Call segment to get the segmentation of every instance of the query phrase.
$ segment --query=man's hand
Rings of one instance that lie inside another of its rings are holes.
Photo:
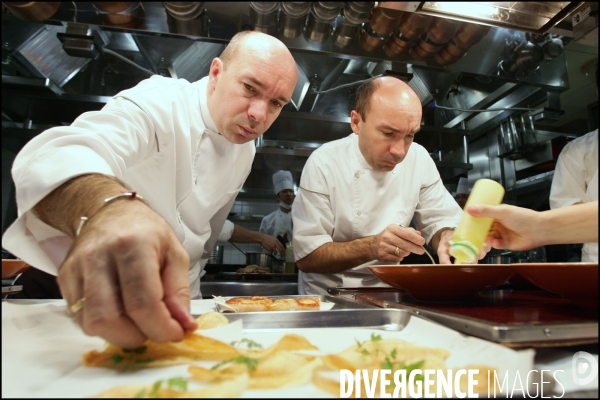
[[[86,334],[102,337],[111,343],[126,348],[140,347],[147,338],[156,342],[181,341],[186,330],[194,330],[197,326],[189,311],[190,300],[188,274],[189,258],[168,224],[157,214],[146,205],[136,200],[120,199],[101,208],[85,225],[80,235],[75,240],[59,271],[58,280],[62,293],[68,304],[73,305],[78,299],[85,298],[84,306],[73,316]]]
[[[182,340],[185,331],[195,330],[197,326],[189,311],[190,305],[188,272],[189,266],[188,256],[167,222],[143,202],[132,198],[120,198],[105,204],[103,200],[126,190],[124,184],[114,177],[98,174],[89,174],[73,178],[52,191],[33,208],[33,212],[45,223],[65,233],[74,240],[59,270],[58,283],[62,294],[69,306],[84,305],[77,310],[72,309],[74,319],[88,335],[97,335],[114,344],[126,348],[139,347],[147,339],[161,342]],[[76,232],[81,215],[90,218],[76,238]]]
[[[451,264],[450,256],[449,251],[450,246],[449,241],[451,240],[455,230],[449,229],[444,229],[440,234],[439,239],[439,243],[437,247],[437,253],[440,264]]]
[[[281,242],[277,238],[270,235],[260,233],[260,245],[268,251],[274,253],[278,253],[283,256],[285,256],[285,248]]]
[[[373,259],[385,262],[399,262],[411,253],[420,254],[424,254],[424,250],[421,246],[425,244],[425,240],[421,235],[421,233],[412,228],[405,228],[395,224],[391,224],[384,229],[380,234],[376,235],[372,245]]]
[[[441,233],[439,237],[439,242],[437,252],[440,264],[451,264],[449,249],[450,249],[450,245],[449,241],[451,240],[455,230],[449,229],[444,229]],[[491,249],[491,245],[484,243],[480,252],[478,255],[478,260],[483,259]],[[467,264],[477,264],[477,260],[470,263],[464,263]]]

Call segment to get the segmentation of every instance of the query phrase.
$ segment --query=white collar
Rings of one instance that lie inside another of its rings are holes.
[[[202,118],[206,129],[214,133],[218,133],[217,128],[210,114],[207,101],[208,99],[208,88],[209,76],[202,78],[199,82],[199,93],[200,109]]]

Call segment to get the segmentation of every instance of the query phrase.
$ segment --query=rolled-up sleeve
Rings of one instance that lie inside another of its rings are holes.
[[[312,156],[307,162],[302,173],[300,188],[294,202],[292,210],[293,226],[293,246],[295,259],[299,260],[305,257],[324,244],[333,241],[332,237],[334,226],[334,215],[326,182],[323,172],[318,166]]]

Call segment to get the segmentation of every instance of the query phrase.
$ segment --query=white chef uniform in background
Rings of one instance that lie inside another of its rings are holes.
[[[261,222],[259,232],[268,234],[275,237],[287,235],[288,242],[290,242],[292,237],[292,215],[291,211],[285,212],[281,209],[282,207],[288,210],[291,210],[292,206],[291,204],[286,204],[280,201],[278,210],[266,215]],[[272,177],[275,194],[278,195],[284,189],[294,190],[293,178],[291,172],[287,171],[277,171]]]
[[[470,192],[468,184],[468,179],[464,177],[460,177],[455,196],[454,195],[455,199],[456,200],[460,207],[464,209],[465,204],[468,199]]]
[[[230,239],[233,234],[234,228],[234,223],[229,220],[226,220],[220,233],[219,232],[218,241],[221,242],[226,242]]]
[[[13,166],[13,178],[17,184],[18,219],[9,227],[3,237],[3,247],[38,269],[56,275],[71,243],[70,237],[40,221],[30,209],[54,189],[72,177],[90,173],[98,173],[115,176],[142,195],[155,212],[163,217],[171,227],[190,257],[189,279],[192,298],[200,298],[200,276],[213,248],[223,225],[239,191],[250,172],[255,152],[254,143],[233,144],[218,133],[207,107],[207,91],[208,77],[193,83],[180,79],[174,85],[171,78],[155,76],[130,89],[119,93],[106,104],[101,111],[84,113],[69,126],[52,128],[31,140],[18,155]]]
[[[322,245],[331,242],[345,242],[381,233],[389,224],[398,224],[408,227],[413,219],[416,226],[428,243],[439,229],[458,225],[463,212],[452,196],[444,186],[434,163],[427,151],[419,144],[413,142],[405,159],[390,172],[374,171],[362,155],[358,145],[359,136],[353,133],[348,137],[325,144],[311,154],[303,170],[299,191],[294,203],[293,214],[294,233],[293,242],[295,259],[300,260]],[[299,293],[313,295],[327,294],[327,287],[387,286],[367,270],[366,265],[384,264],[375,260],[339,273],[325,274],[299,272]]]
[[[572,141],[565,146],[559,156],[555,170],[550,193],[550,208],[552,209],[598,200],[598,130],[594,130]],[[582,251],[582,262],[598,262],[598,242],[594,243],[584,243]]]

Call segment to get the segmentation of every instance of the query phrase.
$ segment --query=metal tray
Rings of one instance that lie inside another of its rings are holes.
[[[372,305],[386,309],[398,309],[469,335],[478,337],[511,347],[549,347],[593,343],[598,343],[598,328],[597,313],[595,318],[589,314],[582,313],[583,317],[579,316],[573,317],[580,311],[570,306],[567,301],[546,293],[540,292],[538,301],[543,302],[545,296],[553,302],[552,307],[562,307],[570,313],[571,320],[546,321],[542,323],[529,321],[499,322],[485,319],[484,315],[477,317],[462,315],[457,312],[452,312],[452,306],[445,306],[446,310],[435,309],[435,304],[415,304],[409,296],[393,289],[381,288],[330,288],[329,292],[335,296],[359,303]],[[496,310],[500,310],[492,305],[488,305],[485,314],[493,315]],[[501,301],[495,306],[501,306]]]
[[[231,322],[242,320],[245,330],[295,329],[304,328],[347,328],[356,327],[387,330],[392,331],[400,331],[407,325],[410,319],[410,313],[404,310],[392,309],[383,309],[340,298],[326,296],[268,296],[274,299],[281,298],[319,297],[323,301],[333,302],[334,306],[331,310],[323,311],[318,310],[312,311],[278,311],[235,313],[225,313]]]

